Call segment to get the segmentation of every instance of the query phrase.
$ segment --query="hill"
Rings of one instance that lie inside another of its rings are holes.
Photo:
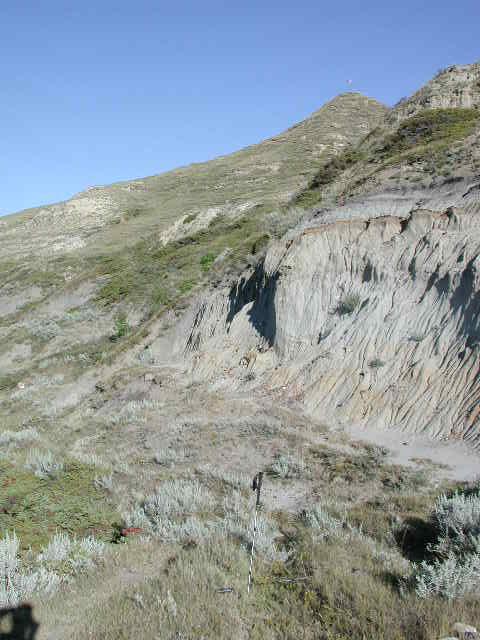
[[[479,490],[478,481],[479,410],[478,353],[480,330],[479,263],[480,237],[480,64],[449,67],[391,110],[359,94],[343,94],[283,134],[229,156],[149,178],[89,190],[64,203],[19,213],[1,222],[0,311],[1,505],[3,576],[0,601],[8,604],[31,596],[41,623],[40,638],[131,638],[141,633],[144,638],[336,638],[429,639],[463,632],[457,622],[473,623],[480,618]],[[252,537],[252,476],[265,472],[257,531],[254,592],[245,593]]]

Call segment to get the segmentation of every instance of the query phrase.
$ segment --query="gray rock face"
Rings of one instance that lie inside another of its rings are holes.
[[[263,263],[228,290],[219,291],[198,303],[176,329],[175,351],[186,359],[192,375],[220,388],[246,388],[300,402],[304,410],[318,418],[332,418],[354,424],[421,432],[440,438],[461,438],[479,446],[480,387],[478,377],[480,346],[480,206],[477,183],[457,185],[455,193],[424,193],[420,201],[437,207],[398,206],[387,194],[323,214],[271,247]],[[161,349],[164,354],[173,342],[169,337]],[[370,204],[372,216],[366,217]]]
[[[387,119],[392,123],[399,121],[416,114],[423,109],[444,108],[471,108],[480,106],[480,62],[469,65],[454,65],[439,72],[434,78],[407,100],[402,100],[390,113]]]

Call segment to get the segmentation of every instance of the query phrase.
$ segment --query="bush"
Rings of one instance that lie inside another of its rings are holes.
[[[212,465],[205,465],[197,469],[207,479],[214,479],[219,481],[223,484],[237,490],[251,490],[251,478],[247,475],[241,472],[233,470],[234,471],[224,470],[220,469]]]
[[[34,595],[49,595],[55,592],[61,584],[73,575],[93,566],[93,560],[104,554],[106,548],[105,544],[98,541],[91,537],[80,540],[73,539],[63,533],[56,534],[46,547],[35,557],[27,563],[23,563],[20,557],[20,542],[15,534],[11,535],[7,531],[4,537],[0,542],[0,606],[16,606],[22,601]]]
[[[25,466],[38,477],[43,478],[52,478],[57,476],[62,471],[64,467],[63,463],[55,461],[54,457],[51,451],[42,451],[38,449],[31,449],[28,453]]]
[[[29,323],[28,328],[31,334],[39,339],[43,341],[47,341],[51,340],[57,336],[61,333],[61,329],[59,325],[53,319],[47,318],[36,318]]]
[[[74,574],[91,567],[94,559],[102,556],[106,550],[106,544],[98,540],[91,536],[81,539],[72,538],[67,533],[57,533],[49,542],[47,546],[37,555],[37,562],[46,564],[51,569],[55,569],[57,572],[67,574]]]
[[[7,430],[0,433],[0,446],[4,446],[19,443],[26,443],[24,442],[35,440],[39,438],[38,431],[34,428],[28,428],[15,432]]]
[[[277,456],[269,468],[269,473],[282,479],[302,477],[306,470],[306,466],[303,459],[299,457],[295,457],[289,454],[285,455],[282,454]]]
[[[167,536],[169,530],[183,521],[194,513],[207,511],[215,508],[215,498],[209,491],[196,481],[179,480],[177,481],[168,481],[159,486],[155,493],[149,496],[132,512],[126,514],[125,519],[127,526],[136,526],[149,530],[162,536]]]
[[[113,474],[108,474],[110,475],[96,476],[94,479],[94,483],[95,487],[108,491],[113,491]]]
[[[346,532],[346,522],[344,518],[340,519],[332,516],[323,505],[319,504],[309,510],[305,511],[303,515],[305,521],[308,526],[313,529],[316,538],[322,539],[329,536],[339,536]]]
[[[169,542],[183,542],[187,540],[198,542],[205,542],[212,539],[224,539],[229,538],[235,540],[246,550],[250,549],[253,533],[251,528],[253,519],[252,504],[239,490],[230,490],[222,503],[217,501],[212,493],[196,481],[179,480],[166,482],[159,486],[156,492],[144,500],[141,505],[125,515],[126,526],[137,526]],[[277,550],[275,541],[279,533],[277,528],[263,513],[259,513],[257,519],[256,549],[263,557],[271,560],[284,559],[284,553]],[[234,480],[230,479],[229,484],[233,484]]]
[[[457,492],[453,496],[441,495],[437,500],[431,516],[431,520],[437,535],[438,541],[435,547],[435,552],[444,556],[448,556],[452,553],[463,556],[467,554],[475,553],[480,550],[480,493],[474,493],[467,495]]]
[[[352,293],[345,296],[338,304],[336,308],[336,313],[341,316],[351,314],[359,305],[361,300],[359,295],[355,293]]]
[[[19,563],[18,556],[19,545],[18,540],[15,534],[11,537],[7,531],[4,538],[0,542],[0,606],[15,606],[23,595],[21,586],[18,576]]]
[[[131,332],[131,328],[128,322],[127,317],[125,313],[119,313],[115,319],[114,323],[115,329],[115,333],[110,337],[114,341],[126,336]]]
[[[388,138],[382,151],[390,154],[407,150],[419,145],[427,145],[434,142],[453,142],[464,138],[472,132],[479,120],[480,114],[476,109],[454,108],[447,109],[438,109],[424,110],[420,113],[403,121],[393,135]]]
[[[214,261],[216,256],[212,253],[208,253],[208,254],[203,255],[200,260],[201,267],[204,272],[208,271],[211,267]]]
[[[480,554],[472,554],[462,561],[452,553],[445,561],[435,561],[432,565],[425,561],[419,566],[415,577],[416,581],[415,593],[421,598],[429,598],[438,595],[450,600],[467,596],[480,596]]]
[[[187,453],[185,449],[181,449],[177,450],[169,448],[168,448],[157,451],[154,456],[154,460],[156,464],[169,467],[179,463],[184,462],[186,457],[187,457]]]
[[[385,366],[385,361],[384,363],[381,359],[375,358],[368,362],[368,366],[373,369],[380,368],[384,366]]]
[[[197,216],[198,218],[198,213],[194,213],[187,215],[183,220],[183,224],[189,224],[196,220]]]
[[[366,158],[366,154],[362,151],[357,149],[347,149],[324,164],[312,180],[306,190],[299,194],[296,199],[295,203],[305,207],[313,206],[321,201],[323,188],[336,180],[342,172]]]
[[[408,338],[409,341],[412,342],[419,343],[423,341],[427,335],[418,333],[412,333]]]
[[[432,562],[423,561],[417,568],[415,574],[416,585],[415,590],[418,596],[424,598],[438,595],[451,599],[472,595],[480,596],[480,495],[478,490],[468,495],[458,492],[451,496],[441,495],[437,500],[429,520],[435,533],[436,541],[428,547],[434,558]]]

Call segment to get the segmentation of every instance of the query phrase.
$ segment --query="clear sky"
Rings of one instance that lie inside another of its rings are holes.
[[[240,2],[180,0],[165,3],[161,0],[0,0],[0,71],[2,96],[0,102],[0,214],[67,198],[89,186],[160,173],[174,167],[225,154],[279,132],[310,114],[335,95],[351,89],[363,92],[390,105],[417,89],[443,66],[473,62],[480,58],[480,0],[333,1],[311,0],[244,0]]]

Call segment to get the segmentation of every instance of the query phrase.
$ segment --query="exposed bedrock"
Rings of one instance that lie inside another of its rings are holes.
[[[469,201],[468,207],[451,207],[442,211],[415,209],[407,217],[346,218],[304,228],[272,246],[263,263],[228,290],[220,291],[198,303],[177,333],[176,351],[186,357],[193,379],[208,381],[214,388],[249,389],[256,393],[274,394],[300,402],[307,412],[319,418],[426,433],[435,437],[462,438],[480,446],[479,369],[480,337],[480,208],[477,201]]]

